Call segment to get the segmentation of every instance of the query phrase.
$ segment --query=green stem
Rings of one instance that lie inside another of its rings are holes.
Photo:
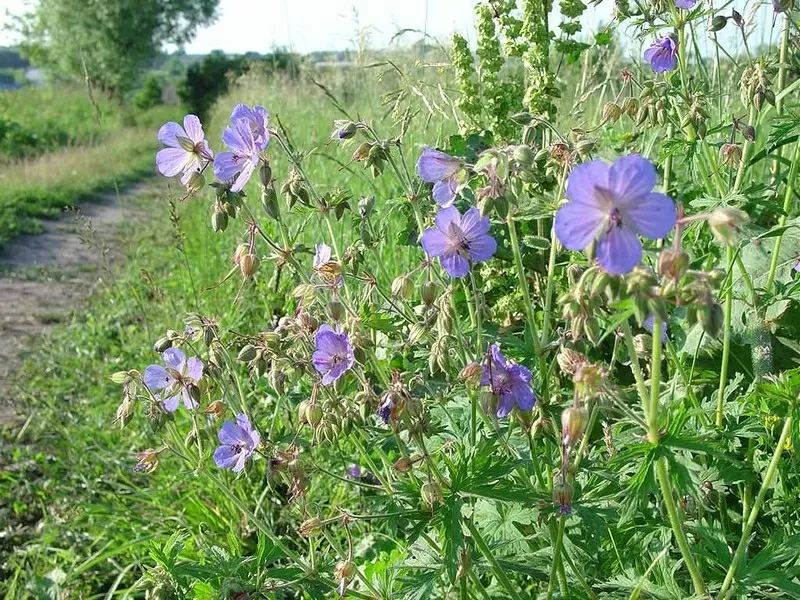
[[[661,375],[662,351],[662,338],[660,334],[662,327],[662,319],[656,314],[653,321],[652,351],[651,364],[651,387],[648,407],[646,411],[648,427],[648,438],[651,443],[655,444],[659,444],[658,420],[658,412],[660,391]]]
[[[779,53],[779,65],[777,83],[777,88],[774,90],[776,95],[776,117],[782,117],[784,110],[784,96],[781,95],[786,86],[786,77],[788,58],[788,53],[790,26],[790,20],[788,14],[785,13]],[[780,173],[781,155],[782,157],[783,147],[776,148],[776,154],[771,169],[771,183],[776,182]]]
[[[555,583],[558,571],[561,566],[561,554],[563,543],[564,530],[565,530],[566,517],[562,515],[559,520],[558,529],[556,534],[555,545],[553,551],[554,552],[547,592],[547,598],[551,599],[554,591]]]
[[[715,423],[718,427],[722,427],[723,421],[724,398],[727,381],[731,347],[731,329],[733,298],[733,294],[732,273],[735,260],[735,248],[729,246],[727,249],[727,264],[729,283],[726,290],[724,314],[723,337],[723,352],[721,360]]]
[[[643,402],[647,396],[647,392],[645,382],[634,344],[631,328],[627,318],[623,323],[622,327],[626,345],[628,351],[630,364],[634,375],[638,392]],[[657,330],[653,329],[654,333]],[[646,413],[646,418],[649,418]]]
[[[720,600],[726,597],[733,583],[736,572],[744,557],[750,538],[751,534],[768,491],[776,474],[779,462],[788,437],[791,433],[792,423],[792,416],[787,416],[779,439],[758,494],[752,507],[749,512],[748,518],[743,528],[739,543],[717,597]]]
[[[555,220],[551,229],[550,242],[550,251],[549,255],[543,319],[540,345],[545,345],[549,343],[550,327],[550,322],[554,292],[556,259],[559,249],[559,243],[555,233]],[[567,171],[566,166],[562,173],[556,198],[556,203],[560,202],[563,195],[566,183]]]
[[[795,153],[790,168],[786,183],[783,207],[783,213],[779,220],[778,227],[785,227],[791,210],[795,189],[795,184],[800,168],[800,139],[796,145]],[[776,239],[773,250],[768,278],[765,287],[766,291],[769,292],[773,284],[779,261],[780,250],[782,244],[783,232]]]
[[[502,586],[513,600],[522,600],[515,585],[510,580],[493,555],[490,549],[470,518],[466,522],[467,527],[478,549],[487,561],[491,567],[493,572]]]
[[[525,274],[516,227],[513,217],[513,207],[509,207],[507,222],[517,276],[524,300],[527,324],[532,341],[534,353],[537,358],[542,379],[542,404],[546,405],[549,401],[549,386],[547,378],[548,371],[546,361],[540,343],[535,318],[535,314]]]
[[[739,191],[743,182],[747,164],[749,161],[752,148],[754,144],[750,140],[745,140],[742,150],[742,158],[737,173],[735,182],[732,191],[734,194]],[[756,124],[757,110],[754,104],[751,102],[748,120],[748,124],[755,128]]]

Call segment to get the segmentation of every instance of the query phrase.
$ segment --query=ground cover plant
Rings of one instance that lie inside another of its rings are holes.
[[[90,325],[74,326],[88,355],[44,362],[47,372],[31,370],[31,389],[49,390],[52,440],[65,479],[52,485],[81,492],[48,512],[42,532],[8,560],[13,591],[210,598],[441,598],[673,598],[792,597],[800,595],[797,525],[798,257],[796,182],[800,159],[795,73],[788,57],[797,35],[792,3],[774,3],[775,46],[755,53],[745,42],[752,25],[738,11],[689,0],[666,0],[645,5],[618,3],[618,27],[646,42],[641,63],[622,62],[600,34],[591,49],[578,40],[581,2],[563,2],[559,34],[551,36],[546,2],[477,4],[477,59],[462,38],[452,40],[453,82],[390,62],[377,66],[387,87],[384,112],[375,110],[377,88],[346,80],[269,91],[247,76],[219,105],[207,128],[193,115],[161,126],[156,166],[176,183],[169,208],[172,248],[136,246],[154,270],[108,290],[115,302]],[[697,55],[692,40],[727,28],[740,32],[743,51]],[[90,399],[110,392],[103,371],[123,389],[113,432],[107,425],[113,410]],[[355,104],[337,99],[353,82],[367,92]],[[13,484],[33,498],[49,495],[19,477]],[[136,451],[132,474],[117,444]],[[54,469],[35,457],[31,468]],[[80,420],[83,437],[69,433]],[[77,513],[65,528],[67,507]]]

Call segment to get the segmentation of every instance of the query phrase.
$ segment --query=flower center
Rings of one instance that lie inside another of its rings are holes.
[[[454,253],[460,253],[466,257],[468,255],[470,247],[470,242],[458,224],[450,223],[446,234],[450,244],[450,251]]]
[[[622,215],[618,208],[613,208],[609,216],[610,226],[609,231],[616,227],[621,227],[623,224]]]
[[[499,369],[494,371],[492,377],[492,386],[495,393],[499,395],[508,392],[510,388],[511,379],[507,371]]]
[[[237,444],[232,444],[230,447],[231,452],[235,454],[237,454],[241,453],[243,449],[243,445],[239,443],[235,443]]]

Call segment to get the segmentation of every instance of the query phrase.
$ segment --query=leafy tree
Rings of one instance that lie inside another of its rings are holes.
[[[178,90],[179,97],[188,110],[201,118],[205,116],[208,110],[219,97],[227,92],[231,78],[239,76],[247,70],[248,64],[244,58],[226,56],[221,50],[214,50],[203,61],[190,66],[185,77]]]
[[[137,92],[133,99],[134,105],[140,109],[145,110],[154,106],[162,104],[163,86],[160,78],[156,75],[151,73],[147,77],[144,82],[141,89]]]
[[[26,40],[20,46],[21,52],[35,64],[54,72],[75,79],[81,79],[87,75],[93,83],[113,96],[121,98],[123,93],[133,87],[141,70],[157,57],[164,43],[183,44],[190,40],[198,27],[213,22],[219,0],[41,0],[35,9],[17,20],[16,27]]]

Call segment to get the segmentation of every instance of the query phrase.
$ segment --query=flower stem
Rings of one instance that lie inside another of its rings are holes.
[[[493,572],[502,586],[513,600],[522,600],[517,590],[516,586],[514,586],[493,555],[490,549],[470,518],[466,522],[467,527],[478,549],[487,561],[491,567]]]
[[[729,283],[726,290],[724,314],[723,337],[723,352],[721,361],[715,422],[718,427],[722,427],[723,421],[724,395],[727,381],[731,347],[731,329],[733,298],[733,291],[732,274],[735,258],[735,248],[729,246],[727,249],[727,264]]]
[[[640,398],[644,401],[647,396],[647,392],[645,383],[638,357],[636,353],[631,328],[627,318],[623,323],[622,327],[626,345],[628,351],[631,368],[633,372]],[[654,327],[653,332],[657,331]],[[646,412],[646,418],[649,418]],[[645,404],[645,409],[648,407]]]
[[[795,153],[791,164],[789,173],[787,177],[786,184],[783,207],[783,213],[779,220],[778,227],[785,227],[791,210],[795,189],[795,184],[800,168],[800,140],[796,145]],[[767,292],[771,289],[777,269],[782,241],[783,232],[777,238],[774,245],[768,277],[765,287]]]
[[[726,598],[733,583],[736,572],[744,557],[753,528],[768,491],[776,474],[778,465],[787,439],[791,432],[793,416],[787,416],[780,436],[760,489],[752,507],[749,512],[747,520],[743,527],[740,540],[717,597],[720,600]]]
[[[705,596],[705,586],[702,576],[693,556],[687,539],[674,501],[667,468],[666,458],[660,458],[655,465],[656,477],[660,487],[663,500],[676,541],[693,582],[696,594],[701,597]],[[661,377],[662,347],[662,340],[660,334],[662,322],[659,316],[655,314],[653,325],[653,333],[651,364],[651,385],[649,401],[649,405],[647,409],[648,439],[652,444],[658,444],[660,440],[658,428],[658,413]],[[646,404],[647,397],[643,396],[642,401]]]
[[[537,358],[542,382],[542,403],[547,404],[549,400],[549,387],[547,379],[547,364],[542,352],[539,336],[535,319],[535,314],[525,274],[516,227],[513,217],[513,207],[509,207],[507,219],[508,230],[519,283],[524,298],[527,325],[532,342],[534,353]]]
[[[556,533],[555,544],[553,551],[553,562],[551,566],[550,578],[548,584],[547,597],[548,599],[552,598],[556,578],[559,568],[561,568],[561,555],[563,544],[563,539],[566,521],[566,517],[562,515],[559,520],[558,528]]]
[[[555,220],[551,229],[550,242],[550,251],[549,255],[543,319],[541,337],[541,345],[547,345],[550,332],[550,317],[551,313],[555,280],[555,271],[556,257],[559,250],[559,243],[555,233]],[[567,174],[567,167],[565,166],[560,179],[558,191],[556,197],[556,203],[560,202],[565,189]]]

